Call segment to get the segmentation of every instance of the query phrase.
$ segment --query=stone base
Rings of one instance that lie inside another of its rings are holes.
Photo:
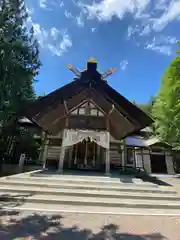
[[[111,176],[111,173],[109,172],[105,172],[105,176]]]
[[[62,174],[63,173],[63,169],[58,169],[57,172],[58,174]]]

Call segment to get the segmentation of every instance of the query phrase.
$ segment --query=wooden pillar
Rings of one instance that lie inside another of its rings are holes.
[[[96,159],[98,168],[99,167],[101,163],[101,158],[100,160],[101,155],[100,157],[101,153],[101,147],[98,143],[97,146],[97,152]]]
[[[47,133],[45,133],[44,137],[44,141],[43,146],[41,158],[42,158],[43,168],[44,170],[46,167],[46,163],[48,150],[49,140],[47,140]]]
[[[106,148],[106,175],[109,175],[110,173],[110,152],[109,150],[110,146],[110,142],[109,144],[109,148]],[[108,134],[109,132],[109,117],[108,115],[106,125]]]
[[[133,147],[133,164],[136,169],[137,164],[136,161],[136,155],[135,152],[136,154],[135,150],[136,152],[135,147]]]
[[[22,174],[23,170],[26,157],[26,154],[22,153],[20,156],[19,163],[19,170],[18,168],[20,174],[21,172]]]
[[[43,164],[43,156],[45,144],[46,139],[47,141],[46,133],[42,131],[41,135],[42,143],[40,149],[39,156],[38,157],[38,161]]]
[[[84,163],[85,167],[87,165],[87,161],[88,147],[88,140],[84,140],[86,141],[85,145],[86,144],[85,148],[85,152]]]
[[[144,155],[143,148],[141,148],[141,153],[142,163],[143,169],[144,167]]]
[[[70,169],[72,166],[72,159],[73,147],[75,146],[70,146],[69,149],[69,153],[68,166]]]
[[[77,159],[78,147],[78,142],[75,146],[75,152],[74,165],[78,164],[77,163]]]
[[[61,150],[60,155],[58,168],[58,172],[61,173],[63,172],[63,168],[65,153],[66,147],[61,146]]]
[[[127,162],[127,149],[126,144],[124,139],[124,166],[126,166]]]
[[[125,144],[125,140],[123,140],[123,145],[122,158],[122,167],[126,166],[125,165],[125,148],[126,150]]]
[[[65,133],[64,131],[63,136],[62,143],[60,152],[59,161],[58,168],[58,172],[61,173],[63,172],[63,167],[65,154],[66,148],[67,147],[63,146],[63,142],[65,137],[64,135]]]
[[[110,162],[109,149],[106,148],[106,173],[105,171],[106,175],[108,175],[110,174]]]
[[[44,146],[43,160],[43,169],[45,169],[46,168],[46,164],[48,151],[49,140],[46,140],[45,147]]]
[[[107,150],[106,148],[106,164],[105,162],[106,166],[105,168],[106,170],[105,174],[108,175],[110,174],[110,149],[109,151],[110,146],[110,143],[109,142],[109,147]],[[109,132],[109,117],[113,111],[114,109],[114,105],[112,105],[112,108],[109,112],[106,119],[106,127],[108,134]],[[110,141],[110,139],[108,140]]]
[[[66,132],[66,130],[63,131],[62,143],[60,153],[59,159],[58,170],[59,173],[62,173],[63,171],[64,160],[66,151],[66,147],[64,146],[63,145],[64,140]],[[65,128],[68,129],[69,121],[69,112],[68,108],[67,103],[68,102],[64,101],[64,106],[66,118],[65,121]]]
[[[95,144],[97,143],[93,142],[93,165],[95,168],[97,159],[96,154],[96,145]]]

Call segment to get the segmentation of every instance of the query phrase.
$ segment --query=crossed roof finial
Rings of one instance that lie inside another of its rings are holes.
[[[87,68],[82,71],[96,71],[98,62],[97,61],[95,58],[89,58],[87,62]],[[114,68],[109,68],[107,72],[101,73],[100,73],[102,81],[103,80],[109,76],[114,72],[117,70]],[[81,76],[81,73],[83,72],[81,72],[77,69],[72,66],[72,64],[68,64],[68,69],[74,73],[77,77],[78,78],[82,77]]]

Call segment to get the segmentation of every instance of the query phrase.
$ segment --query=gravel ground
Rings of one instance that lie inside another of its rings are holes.
[[[91,214],[77,214],[73,213],[69,214],[62,213],[57,215],[48,213],[16,212],[9,212],[9,214],[5,213],[1,213],[0,222],[0,240],[13,240],[18,237],[34,236],[37,240],[85,240],[89,239],[94,240],[102,240],[104,239],[113,240],[180,240],[180,217],[166,217],[142,216],[112,215],[114,216]]]

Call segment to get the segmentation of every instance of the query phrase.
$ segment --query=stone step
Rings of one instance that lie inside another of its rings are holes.
[[[103,198],[85,197],[87,198],[82,197],[78,197],[64,196],[60,196],[41,194],[37,194],[33,195],[29,193],[27,194],[21,195],[17,192],[18,193],[9,193],[3,192],[5,193],[1,193],[2,198],[1,199],[1,203],[4,198],[4,202],[7,203],[7,202],[16,203],[20,205],[25,202],[27,203],[50,204],[56,204],[79,206],[97,206],[110,208],[114,207],[119,208],[135,208],[168,209],[175,209],[180,210],[180,202],[178,201],[174,201],[172,202],[164,200],[159,201],[155,200],[131,199],[126,199],[107,198]]]
[[[61,174],[54,172],[55,171],[51,172],[48,171],[48,173],[30,173],[29,176],[30,177],[50,178],[73,179],[84,179],[92,181],[97,181],[97,180],[102,182],[107,181],[116,181],[120,179],[129,180],[133,179],[140,180],[132,176],[123,175],[117,174],[113,174],[109,176],[106,176],[105,173],[100,174],[96,174],[89,172],[74,171],[74,173],[66,173],[66,172]],[[28,175],[23,174],[19,177],[27,177]],[[10,177],[14,177],[17,175],[13,175]]]
[[[18,187],[24,185],[28,187],[37,187],[41,188],[42,187],[46,187],[56,189],[69,189],[98,190],[116,191],[131,192],[147,193],[172,194],[176,194],[177,192],[173,189],[169,189],[169,187],[156,187],[147,188],[142,185],[138,184],[131,185],[121,184],[117,185],[109,184],[96,184],[86,183],[86,184],[74,182],[74,183],[65,182],[45,181],[40,181],[36,180],[36,182],[33,178],[29,178],[29,180],[25,181],[24,178],[19,177],[18,180],[16,180],[12,178],[4,179],[0,181],[0,186],[14,186]]]
[[[44,194],[49,195],[64,196],[87,197],[102,198],[106,198],[127,199],[136,199],[155,200],[159,200],[176,201],[180,201],[180,196],[175,194],[169,194],[149,193],[133,192],[116,191],[99,190],[75,189],[68,189],[64,188],[56,189],[48,187],[39,187],[29,186],[29,187],[25,185],[19,186],[10,185],[8,186],[4,185],[6,186],[0,186],[0,191],[3,192],[10,193],[17,192],[23,194]]]
[[[0,202],[0,206],[2,210],[11,211],[21,211],[31,213],[31,212],[47,214],[49,213],[53,214],[53,213],[57,214],[64,213],[75,213],[94,214],[115,215],[143,215],[151,216],[149,215],[156,216],[180,216],[180,213],[176,210],[178,209],[162,209],[140,208],[128,208],[112,207],[94,206],[88,207],[90,206],[78,206],[58,204],[29,203],[25,202],[20,205],[13,205],[7,204],[9,205],[1,204]]]
[[[40,187],[38,188],[45,187],[54,188],[61,189],[59,188],[73,189],[77,189],[98,190],[117,191],[132,192],[151,193],[155,193],[176,194],[176,191],[173,189],[168,188],[170,187],[147,188],[143,186],[131,186],[124,184],[119,184],[119,186],[113,186],[110,184],[103,185],[101,184],[92,185],[88,183],[89,184],[83,185],[85,184],[69,183],[62,183],[60,184],[56,182],[46,181],[43,182],[39,181],[34,181],[33,179],[29,179],[29,181],[24,181],[23,177],[18,179],[20,180],[13,180],[15,179],[9,180],[1,180],[0,185],[1,186],[9,186],[7,185],[20,186],[25,185],[29,187]]]
[[[150,183],[144,183],[141,179],[133,178],[128,178],[124,177],[118,178],[112,178],[108,177],[98,178],[95,177],[87,178],[83,176],[74,177],[72,176],[63,176],[65,175],[59,176],[60,175],[46,177],[44,176],[39,177],[35,176],[31,176],[31,177],[24,175],[20,176],[22,177],[16,176],[12,176],[5,178],[7,179],[16,180],[23,179],[24,182],[28,182],[26,181],[32,180],[40,182],[53,182],[61,184],[66,183],[70,183],[83,184],[85,185],[90,183],[92,185],[110,185],[115,186],[124,185],[136,187],[143,186],[147,188],[152,187],[156,187],[157,189],[157,185]]]

